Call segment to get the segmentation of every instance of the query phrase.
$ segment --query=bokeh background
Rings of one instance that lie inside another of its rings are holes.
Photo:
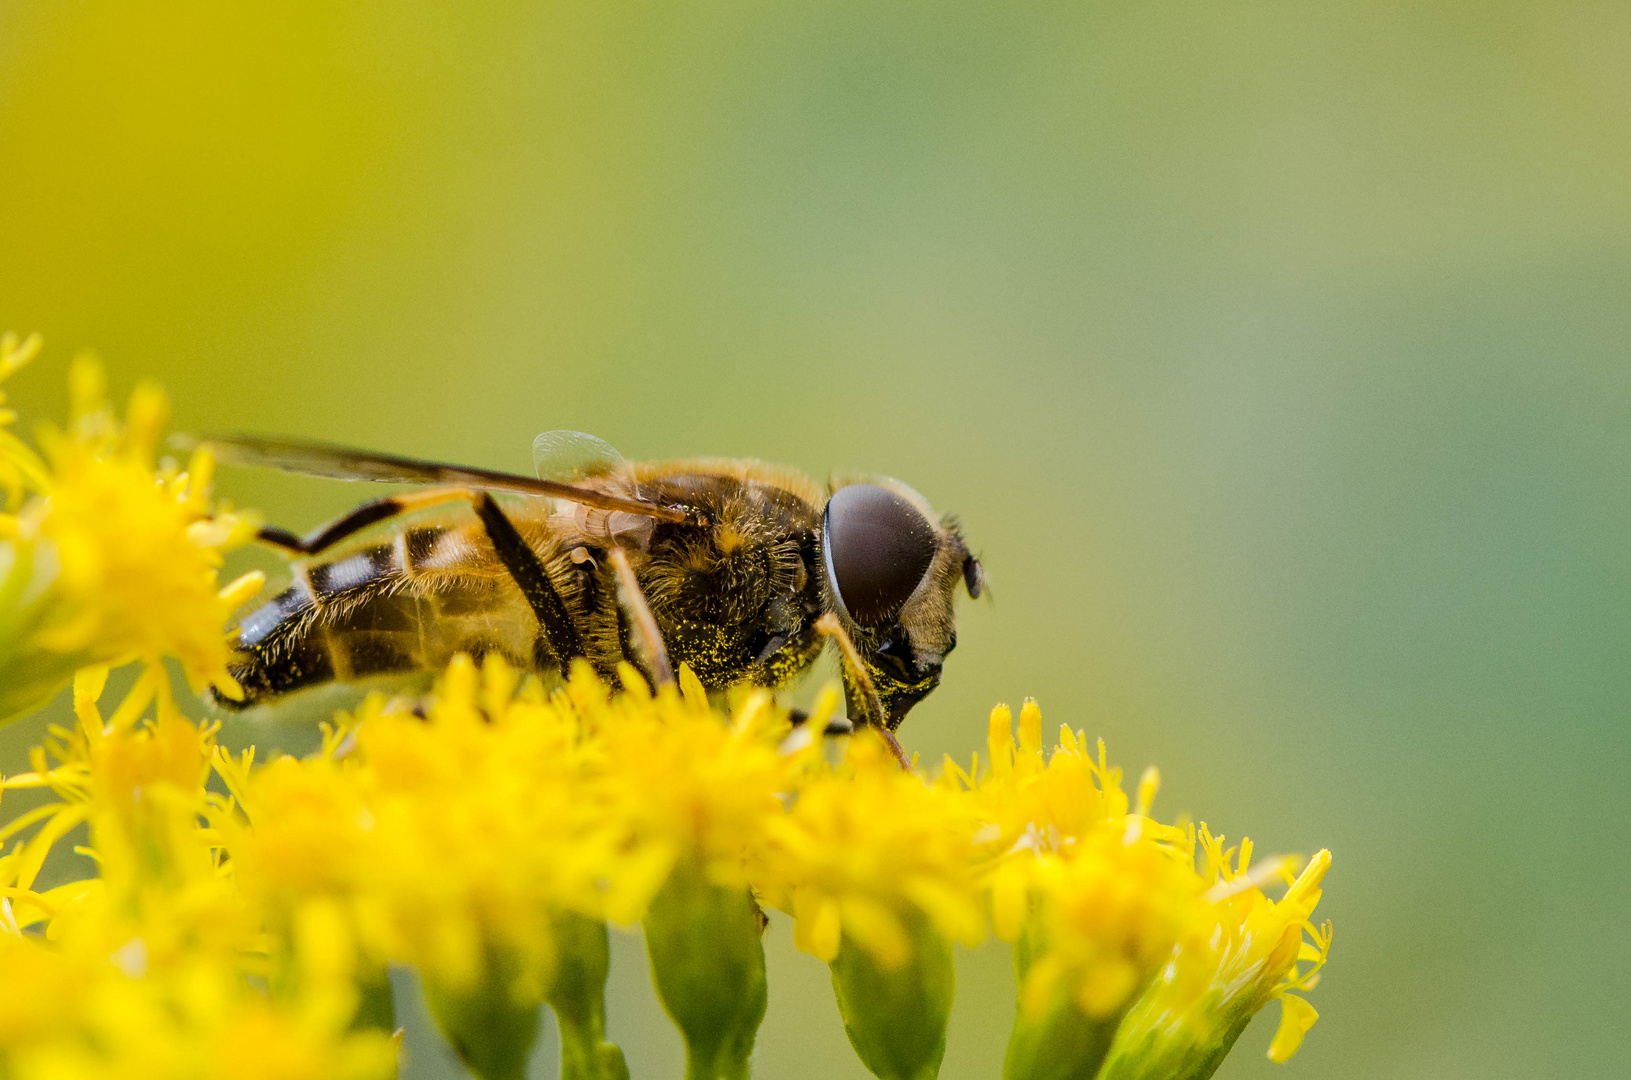
[[[85,347],[104,356],[120,397],[143,374],[167,384],[180,428],[276,430],[525,471],[532,435],[557,426],[595,431],[633,457],[722,454],[896,474],[963,518],[991,573],[996,603],[967,605],[945,684],[904,729],[909,747],[964,756],[980,742],[989,705],[1037,695],[1049,719],[1102,735],[1130,773],[1159,762],[1166,813],[1188,810],[1265,851],[1335,851],[1326,904],[1338,930],[1316,1029],[1286,1067],[1262,1059],[1277,1009],[1256,1022],[1220,1077],[1623,1077],[1631,1047],[1631,784],[1631,7],[1622,2],[1252,3],[151,4],[0,1],[0,326],[46,334],[47,354],[7,386],[29,416],[61,414],[66,360]],[[773,993],[758,1060],[765,1078],[859,1078],[818,963],[793,951],[781,919],[768,937]],[[964,953],[945,1078],[995,1077],[1013,1002],[1005,948]],[[678,1074],[679,1043],[651,997],[637,940],[619,941],[611,1020],[638,1077]],[[307,528],[373,492],[323,481],[231,471],[220,488],[288,527]],[[454,1076],[445,1054],[415,1025],[407,1078]],[[44,717],[6,731],[0,768],[17,770]],[[287,724],[229,736],[292,747],[302,735]]]

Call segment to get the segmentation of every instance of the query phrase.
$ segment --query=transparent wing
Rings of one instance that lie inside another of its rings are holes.
[[[569,430],[554,430],[539,434],[533,442],[532,455],[536,475],[543,480],[567,480],[621,473],[627,470],[627,463],[620,453],[607,442],[587,433]]]
[[[519,476],[490,470],[369,451],[314,440],[250,435],[214,435],[199,437],[176,435],[169,441],[180,449],[208,446],[220,461],[242,465],[261,466],[341,480],[357,480],[404,484],[437,484],[556,497],[601,510],[675,522],[690,520],[686,510],[644,502],[640,499],[576,487],[556,480]]]
[[[533,458],[537,475],[544,480],[560,482],[596,481],[595,486],[614,494],[634,499],[642,498],[633,468],[613,446],[595,436],[573,430],[558,430],[542,433],[533,442]],[[620,512],[581,505],[575,515],[577,528],[584,536],[611,543],[629,544],[643,549],[650,539],[653,519]]]
[[[632,467],[614,447],[598,437],[580,431],[558,430],[541,433],[533,442],[533,458],[536,475],[542,479],[569,482],[579,482],[592,479],[613,480],[612,484],[596,485],[618,494],[633,498],[642,497]]]

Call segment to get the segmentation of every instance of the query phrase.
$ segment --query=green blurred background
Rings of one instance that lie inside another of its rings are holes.
[[[151,4],[0,1],[0,326],[46,334],[47,354],[8,386],[29,416],[60,415],[66,359],[83,347],[104,355],[120,397],[143,374],[167,384],[180,428],[280,430],[524,471],[533,434],[557,426],[595,431],[633,457],[724,454],[898,475],[961,516],[989,568],[997,602],[967,605],[946,682],[903,732],[911,748],[967,756],[993,702],[1037,695],[1050,719],[1102,735],[1129,772],[1160,763],[1165,813],[1188,810],[1265,851],[1335,851],[1324,908],[1338,928],[1318,1026],[1289,1066],[1263,1060],[1276,1009],[1255,1024],[1220,1077],[1623,1077],[1631,1047],[1631,847],[1625,839],[1631,757],[1631,5],[1608,3],[587,4]],[[758,1060],[764,1078],[859,1077],[818,963],[793,951],[780,918],[769,936],[773,994]],[[1013,1005],[1005,948],[964,953],[945,1078],[996,1076]],[[637,941],[619,942],[611,1022],[639,1077],[678,1074],[679,1044],[650,996]],[[229,471],[221,490],[289,527],[310,527],[370,493],[323,481]],[[408,1078],[454,1075],[440,1050],[415,1028]],[[40,718],[6,732],[0,768],[16,770]],[[299,742],[278,729],[231,736]]]

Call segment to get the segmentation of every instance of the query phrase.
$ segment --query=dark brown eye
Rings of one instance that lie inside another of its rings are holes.
[[[932,562],[938,542],[932,526],[912,504],[895,493],[873,485],[857,484],[839,489],[828,502],[824,517],[825,556],[828,573],[844,607],[857,624],[876,627],[894,618],[917,587]]]

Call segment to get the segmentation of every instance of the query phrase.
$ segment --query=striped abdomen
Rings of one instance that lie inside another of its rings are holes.
[[[497,653],[523,669],[548,666],[553,657],[540,654],[537,621],[522,594],[494,555],[479,527],[410,527],[386,542],[354,549],[330,559],[294,564],[292,586],[239,620],[236,659],[229,669],[245,690],[243,703],[222,702],[240,708],[275,696],[334,681],[349,682],[369,677],[442,668],[456,653]]]

